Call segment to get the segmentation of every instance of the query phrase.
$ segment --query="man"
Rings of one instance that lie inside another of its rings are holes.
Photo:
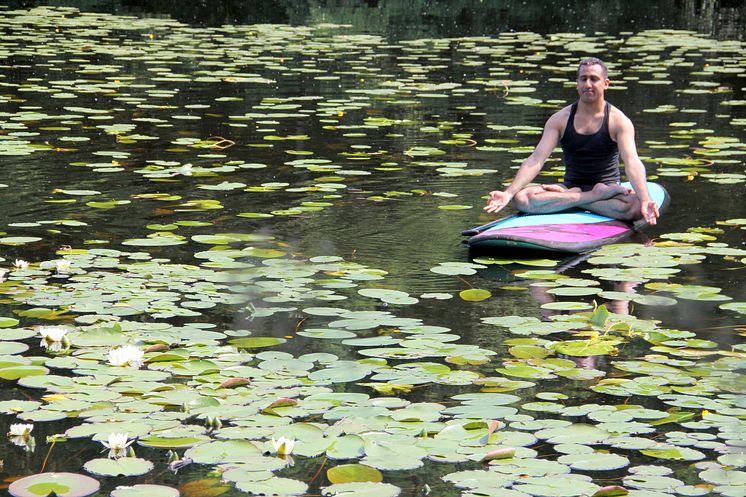
[[[550,117],[546,123],[541,139],[531,155],[522,163],[510,186],[503,191],[491,191],[484,211],[495,214],[512,201],[518,210],[529,213],[551,213],[574,207],[582,208],[604,216],[625,220],[644,219],[648,224],[655,225],[660,213],[651,199],[647,188],[645,168],[638,156],[634,139],[634,128],[630,119],[619,110],[605,101],[604,94],[609,85],[608,73],[605,64],[597,58],[587,58],[580,62],[577,78],[578,102],[564,108]],[[545,162],[558,143],[562,146],[565,169],[564,183],[536,186],[527,186],[540,172]],[[620,185],[619,156],[625,164],[625,172],[633,188],[629,190]]]

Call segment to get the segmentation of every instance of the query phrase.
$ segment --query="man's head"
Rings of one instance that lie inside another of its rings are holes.
[[[577,85],[577,89],[581,102],[589,103],[598,101],[603,102],[605,90],[609,87],[609,83],[606,66],[602,61],[596,58],[589,58],[582,60],[578,68]]]
[[[590,57],[583,59],[580,63],[578,67],[578,76],[580,76],[581,71],[585,66],[589,66],[598,65],[602,70],[604,79],[608,79],[608,69],[603,61],[595,57]]]

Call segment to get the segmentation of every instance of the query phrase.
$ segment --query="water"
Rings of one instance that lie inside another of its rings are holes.
[[[441,263],[469,261],[459,231],[491,219],[481,211],[485,194],[510,178],[536,142],[546,117],[576,97],[572,81],[577,60],[591,52],[610,62],[612,85],[607,97],[635,122],[638,148],[651,176],[665,185],[673,197],[669,211],[638,242],[698,228],[726,247],[743,249],[742,229],[721,222],[744,217],[744,118],[742,25],[715,33],[642,31],[652,27],[691,28],[692,6],[670,16],[655,8],[639,18],[634,29],[606,23],[621,6],[613,5],[607,18],[583,27],[573,23],[572,6],[560,13],[554,30],[530,9],[505,11],[505,25],[486,22],[467,1],[459,18],[433,7],[432,16],[411,25],[413,13],[382,3],[375,7],[335,8],[313,3],[286,11],[290,26],[220,25],[234,16],[188,20],[213,27],[190,27],[159,17],[82,16],[75,11],[40,10],[24,20],[19,12],[0,12],[5,52],[0,83],[0,148],[10,140],[29,142],[10,146],[3,160],[3,236],[39,236],[34,243],[2,245],[3,268],[19,257],[35,263],[56,259],[59,247],[138,251],[179,264],[204,265],[203,253],[215,245],[192,238],[223,233],[254,236],[228,246],[280,249],[289,260],[333,256],[387,272],[382,280],[360,280],[343,301],[268,302],[251,295],[256,306],[293,305],[295,310],[252,319],[241,307],[221,304],[194,317],[158,318],[147,312],[132,319],[145,323],[207,322],[220,331],[248,327],[254,336],[295,337],[272,350],[293,354],[332,352],[345,361],[361,359],[357,348],[294,334],[319,323],[301,310],[319,304],[351,310],[383,310],[453,330],[462,343],[498,353],[491,361],[451,367],[492,377],[509,353],[504,340],[516,337],[482,321],[484,317],[513,315],[548,318],[541,293],[517,272],[527,267],[508,264],[457,277],[430,271]],[[741,343],[742,313],[719,308],[720,300],[681,298],[675,306],[629,304],[626,311],[641,319],[662,321],[661,327],[690,331],[726,350]],[[97,444],[84,437],[51,448],[43,438],[80,424],[75,418],[34,424],[38,448],[32,454],[7,444],[6,477],[39,472],[49,451],[47,470],[78,472],[86,461],[99,456]],[[744,302],[742,256],[709,255],[701,264],[685,264],[666,283],[715,287],[736,302]],[[459,493],[437,477],[464,466],[428,463],[423,470],[386,473],[386,479],[412,496],[429,486],[446,496]],[[158,465],[147,481],[175,487],[204,476],[212,467],[192,465],[175,476],[165,469],[165,451],[138,447],[138,455]],[[459,405],[450,397],[479,386],[429,383],[401,396],[407,400]],[[357,288],[389,288],[420,298],[416,305],[395,305],[356,295]],[[297,457],[297,465],[281,474],[311,484],[312,490],[329,483],[314,477],[322,459]],[[572,401],[618,403],[620,399],[589,391],[585,382],[572,382]],[[171,232],[184,237],[181,244],[151,247],[126,241]],[[538,392],[566,392],[568,380],[554,379],[520,393],[530,400]],[[3,316],[34,306],[6,287]],[[7,382],[3,399],[39,399],[42,393]],[[618,359],[633,359],[653,352],[647,342],[633,339]],[[457,293],[471,287],[490,290],[494,296],[482,302],[464,302]],[[582,259],[561,270],[564,275],[585,279],[594,265]],[[21,278],[31,296],[45,294],[41,278]],[[601,356],[593,367],[616,375],[613,357]],[[134,477],[105,480],[104,489],[146,481]],[[376,394],[352,381],[336,384],[334,389]],[[27,338],[29,357],[46,357],[35,338]],[[177,284],[188,272],[162,284],[179,295],[189,293]],[[653,408],[669,408],[658,400],[634,396],[634,402]],[[33,316],[19,316],[21,328],[49,322]],[[358,332],[367,337],[399,333],[386,327]],[[124,264],[101,262],[103,274],[116,273]],[[354,27],[311,27],[315,22],[352,23]],[[274,218],[239,217],[240,213],[274,213]],[[453,295],[449,300],[421,298],[429,293]],[[192,220],[210,225],[163,227]],[[559,171],[557,153],[544,171]],[[620,290],[619,285],[603,279],[603,290]],[[80,326],[73,312],[59,321]],[[243,21],[276,22],[270,18],[240,17]],[[447,205],[472,207],[444,211]],[[362,28],[360,18],[376,21]],[[247,258],[261,268],[261,257]],[[637,293],[653,293],[642,284]]]

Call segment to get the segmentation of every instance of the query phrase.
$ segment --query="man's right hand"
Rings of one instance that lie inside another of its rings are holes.
[[[513,195],[503,191],[493,191],[489,193],[489,199],[483,210],[489,213],[495,213],[499,211],[509,204],[513,197]]]

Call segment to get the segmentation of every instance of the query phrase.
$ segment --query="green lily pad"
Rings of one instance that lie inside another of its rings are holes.
[[[725,310],[731,310],[737,312],[741,314],[746,314],[746,302],[730,302],[725,304],[722,304],[718,307]]]
[[[164,235],[150,238],[135,238],[124,240],[121,244],[131,246],[153,247],[172,246],[188,243],[183,237],[174,235],[170,236],[162,236]],[[158,232],[158,234],[163,233],[170,233],[168,232]]]
[[[179,497],[180,493],[177,489],[163,485],[145,484],[137,484],[133,486],[118,486],[113,490],[111,492],[110,497]]]
[[[148,437],[138,438],[137,443],[140,445],[147,447],[173,449],[180,449],[189,448],[199,444],[210,440],[209,436],[181,437],[170,438],[164,437],[150,436]]]
[[[152,462],[144,459],[133,457],[125,457],[117,459],[99,458],[88,461],[83,465],[83,469],[93,474],[103,476],[137,476],[145,474],[151,471],[154,466]]]
[[[0,317],[0,328],[7,328],[16,326],[19,324],[19,320],[14,318],[6,317]]]
[[[716,468],[710,468],[712,469],[707,469],[699,473],[699,477],[706,482],[718,485],[724,485],[733,486],[735,485],[742,486],[746,485],[746,472],[738,470],[732,470]]]
[[[193,459],[194,462],[204,464],[214,464],[235,462],[238,463],[247,461],[256,456],[261,456],[261,451],[253,442],[242,440],[229,440],[227,441],[214,441],[192,447],[185,452],[184,456]]]
[[[48,369],[42,366],[24,365],[20,366],[7,367],[0,369],[0,378],[11,381],[32,376],[43,376],[50,372]]]
[[[551,349],[562,354],[578,357],[584,357],[602,355],[607,355],[611,354],[617,350],[616,345],[618,343],[616,340],[610,341],[600,341],[592,340],[571,340],[554,343],[550,345]]]
[[[213,245],[225,245],[239,241],[239,239],[233,237],[222,235],[196,235],[192,236],[192,240],[201,243]]]
[[[272,347],[286,342],[286,339],[277,337],[247,337],[245,338],[240,338],[229,340],[229,343],[239,348],[244,348],[248,349]]]
[[[645,455],[659,459],[695,461],[705,458],[705,454],[696,450],[685,447],[676,447],[672,446],[669,448],[654,448],[641,450],[640,452]]]
[[[357,335],[349,331],[329,328],[325,329],[308,329],[297,333],[297,335],[311,338],[330,339],[336,340],[337,339],[344,339],[356,337]]]
[[[339,483],[331,485],[322,489],[322,495],[332,497],[396,497],[402,492],[400,488],[388,483],[364,482],[353,482],[351,483]]]
[[[463,470],[450,473],[443,476],[443,480],[452,483],[459,488],[468,488],[479,492],[483,490],[489,490],[510,491],[507,489],[515,480],[513,477],[502,474],[497,474],[493,471],[479,470]]]
[[[333,467],[327,470],[327,479],[333,484],[357,482],[379,482],[383,481],[383,476],[380,471],[372,467],[361,464],[346,464]]]
[[[602,291],[598,288],[594,288],[572,287],[559,287],[547,290],[547,294],[548,293],[559,296],[580,296],[597,295]]]
[[[5,245],[17,246],[18,245],[24,245],[43,240],[39,237],[23,236],[16,236],[14,237],[0,237],[0,244]]]
[[[468,289],[460,292],[459,295],[462,300],[473,302],[483,301],[491,297],[493,295],[490,291],[482,289]]]
[[[73,473],[59,472],[49,472],[29,476],[13,481],[8,488],[8,492],[14,497],[45,497],[50,494],[53,493],[60,497],[84,497],[98,491],[100,487],[100,483],[96,480],[87,476]]]
[[[528,493],[535,496],[550,497],[577,497],[581,496],[592,495],[600,488],[591,482],[576,478],[560,475],[556,475],[550,478],[548,477],[531,477],[520,480],[513,488],[519,491]]]
[[[575,302],[568,301],[564,302],[551,302],[540,305],[542,309],[554,310],[569,311],[578,311],[591,309],[593,306],[590,304],[582,302]]]
[[[29,349],[28,345],[24,343],[12,341],[0,341],[0,355],[10,355],[19,354],[25,352]]]
[[[260,481],[240,481],[236,482],[236,489],[255,495],[292,496],[305,494],[308,488],[307,484],[301,481],[287,478],[273,477],[266,480]]]
[[[411,296],[405,292],[387,289],[362,289],[357,291],[361,295],[368,297],[380,299],[381,301],[392,304],[413,304],[418,302],[418,299]]]
[[[629,459],[620,455],[608,453],[602,453],[592,452],[594,453],[571,454],[559,457],[558,462],[569,465],[573,469],[584,471],[604,471],[618,469],[629,465]]]

